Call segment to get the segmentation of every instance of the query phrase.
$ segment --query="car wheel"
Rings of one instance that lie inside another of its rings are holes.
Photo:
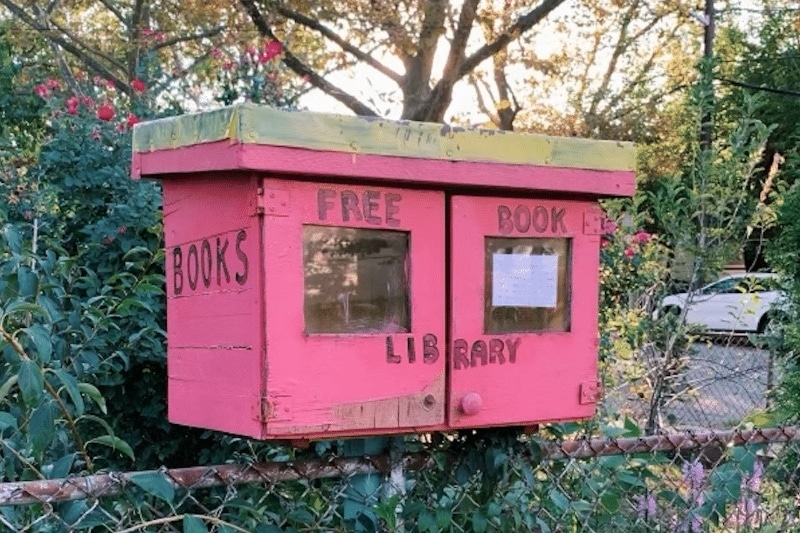
[[[757,327],[757,334],[763,335],[774,336],[778,329],[779,324],[783,321],[783,316],[775,313],[767,313],[761,318]]]

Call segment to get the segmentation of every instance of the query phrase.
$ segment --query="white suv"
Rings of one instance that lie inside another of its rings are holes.
[[[687,322],[704,326],[711,331],[734,331],[763,333],[780,304],[785,298],[784,292],[779,289],[778,278],[775,273],[742,273],[727,276],[696,291],[688,305]],[[660,313],[681,312],[687,305],[688,293],[680,293],[663,298],[660,307]]]

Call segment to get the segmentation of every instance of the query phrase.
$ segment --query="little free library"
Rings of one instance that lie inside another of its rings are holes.
[[[304,439],[399,434],[501,426],[519,426],[592,417],[598,400],[597,355],[598,276],[602,215],[598,199],[632,195],[634,187],[632,144],[458,128],[446,125],[285,111],[248,104],[208,112],[169,118],[135,126],[132,176],[162,182],[167,267],[168,411],[171,422],[264,439]]]

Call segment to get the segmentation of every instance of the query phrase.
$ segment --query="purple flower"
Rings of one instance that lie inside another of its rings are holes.
[[[701,463],[696,460],[690,463],[684,463],[682,468],[683,478],[683,483],[687,485],[692,495],[697,496],[702,488],[705,477],[705,471]]]
[[[649,493],[645,496],[637,496],[635,500],[636,502],[636,506],[637,518],[645,520],[653,518],[656,512],[656,501],[652,494]]]
[[[761,462],[757,460],[754,464],[753,473],[749,477],[745,477],[742,482],[742,488],[745,489],[745,488],[751,491],[756,492],[760,490],[761,482],[764,472],[764,468]]]

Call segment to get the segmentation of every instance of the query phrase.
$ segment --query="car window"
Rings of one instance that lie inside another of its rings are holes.
[[[755,293],[778,290],[778,280],[773,277],[752,277],[742,278],[741,291]]]
[[[755,292],[776,291],[781,289],[780,285],[779,280],[775,277],[762,277],[754,279],[753,291]]]
[[[710,285],[703,289],[702,294],[716,294],[729,293],[736,292],[736,289],[738,280],[733,278],[725,278]]]

